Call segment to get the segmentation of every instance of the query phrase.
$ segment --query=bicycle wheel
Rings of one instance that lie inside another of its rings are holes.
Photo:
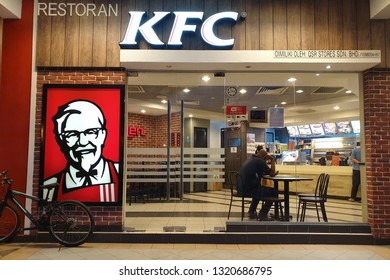
[[[94,226],[94,220],[92,215],[86,206],[82,203],[77,201],[68,200],[66,201],[62,201],[53,205],[53,209],[48,218],[49,222],[49,233],[61,244],[68,247],[74,247],[83,244],[93,232]]]
[[[0,243],[5,242],[10,240],[16,235],[18,228],[19,223],[19,219],[20,219],[15,209],[11,206],[5,204],[1,204],[3,205],[0,205]]]

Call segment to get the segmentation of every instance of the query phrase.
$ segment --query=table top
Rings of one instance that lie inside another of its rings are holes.
[[[268,175],[264,175],[263,178],[271,180],[286,181],[312,181],[313,179],[314,178],[302,177],[298,175],[287,175],[279,174],[273,177]]]

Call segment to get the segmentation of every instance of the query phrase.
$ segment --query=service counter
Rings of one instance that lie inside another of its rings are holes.
[[[315,187],[319,174],[326,173],[330,175],[330,178],[328,190],[328,196],[335,197],[344,197],[342,198],[350,197],[351,188],[352,184],[352,166],[331,166],[309,165],[276,165],[276,170],[281,174],[297,175],[304,177],[313,178],[313,181],[304,181],[291,183],[290,188],[290,192],[307,193],[314,192]]]

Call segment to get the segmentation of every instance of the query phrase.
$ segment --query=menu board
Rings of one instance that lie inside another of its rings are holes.
[[[300,136],[297,126],[288,126],[287,129],[290,137],[298,137]]]
[[[352,127],[350,122],[348,121],[344,121],[346,122],[338,122],[336,123],[337,127],[337,132],[341,134],[348,134],[352,133]]]
[[[325,134],[336,134],[337,130],[336,125],[335,123],[324,123],[323,126]]]
[[[352,128],[354,133],[358,133],[356,134],[360,133],[360,121],[358,120],[354,121],[351,121]]]
[[[311,136],[312,134],[311,130],[309,125],[298,125],[298,129],[301,136]]]
[[[325,135],[324,128],[323,130],[323,126],[320,122],[319,124],[310,124],[311,131],[314,136],[318,136]]]

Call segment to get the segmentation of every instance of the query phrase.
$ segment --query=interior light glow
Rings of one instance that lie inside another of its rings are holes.
[[[187,93],[190,92],[190,89],[186,88],[182,90],[184,91],[183,92]]]
[[[286,81],[291,82],[295,82],[297,79],[293,77],[290,78]]]
[[[166,102],[167,104],[167,99],[166,101],[165,99],[160,102],[165,104]]]
[[[341,108],[338,106],[333,107],[334,110],[339,110]]]
[[[331,69],[331,67],[332,66],[328,65],[327,64],[326,69]]]
[[[206,82],[210,80],[210,77],[207,75],[206,75],[202,77],[202,80]]]
[[[241,94],[244,94],[248,91],[246,89],[242,89],[239,91]]]
[[[141,110],[141,113],[146,113],[146,110]]]
[[[303,93],[303,90],[297,90],[296,93]]]

